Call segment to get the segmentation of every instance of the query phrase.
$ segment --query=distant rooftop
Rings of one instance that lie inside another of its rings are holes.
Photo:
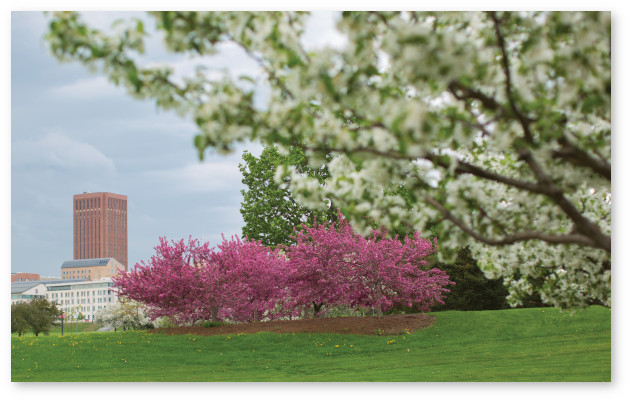
[[[39,281],[17,282],[11,282],[11,293],[13,294],[17,293],[21,293],[30,289],[40,284],[45,284],[43,285],[52,284],[73,283],[85,281],[84,279],[70,279],[66,280],[51,280]]]
[[[85,259],[71,260],[63,262],[61,268],[89,267],[94,266],[104,266],[108,264],[110,260],[114,260],[119,264],[121,263],[114,258],[109,257],[107,258],[99,258]]]

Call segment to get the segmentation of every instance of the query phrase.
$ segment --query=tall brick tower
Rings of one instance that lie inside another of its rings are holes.
[[[74,195],[73,200],[73,209],[74,223],[73,228],[74,236],[73,247],[74,259],[84,259],[114,257],[128,269],[127,222],[127,196],[106,192],[86,193]]]

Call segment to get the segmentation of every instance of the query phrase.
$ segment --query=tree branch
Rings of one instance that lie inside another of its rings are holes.
[[[529,143],[533,143],[533,137],[529,128],[529,124],[534,120],[528,118],[521,113],[517,107],[512,89],[512,84],[509,60],[504,38],[500,28],[501,22],[498,18],[495,12],[489,12],[494,23],[496,37],[501,54],[502,67],[505,78],[505,87],[506,95],[512,111],[519,121],[522,127],[525,138]]]
[[[602,233],[598,225],[592,222],[581,214],[577,208],[565,197],[564,193],[552,180],[544,171],[528,149],[519,148],[519,159],[524,160],[528,165],[538,181],[538,186],[543,194],[547,195],[574,223],[576,231],[591,238],[596,247],[611,253],[611,237]]]
[[[590,155],[585,151],[579,148],[572,143],[564,136],[558,141],[562,146],[562,148],[553,152],[552,157],[562,159],[574,165],[588,168],[611,182],[611,164],[603,160],[598,160]]]
[[[505,108],[493,98],[477,90],[468,87],[456,81],[451,81],[448,86],[449,91],[456,99],[460,100],[475,99],[480,101],[485,108],[496,112],[503,115],[508,114]]]
[[[587,236],[576,233],[561,235],[556,235],[535,231],[526,231],[513,234],[498,239],[494,238],[490,238],[483,236],[460,220],[451,213],[435,199],[427,195],[424,200],[430,205],[437,209],[442,215],[446,219],[450,221],[467,234],[476,240],[485,244],[494,246],[509,245],[519,242],[530,240],[540,240],[552,244],[579,244],[591,247],[597,247],[597,245]]]
[[[461,161],[457,161],[457,166],[455,169],[455,174],[470,174],[481,178],[486,179],[531,192],[541,194],[546,194],[546,192],[538,183],[520,180],[500,175],[483,169],[467,162]],[[325,149],[306,146],[308,145],[298,145],[304,150],[333,152],[353,154],[354,153],[366,153],[398,160],[402,160],[415,161],[419,159],[424,159],[432,162],[443,168],[449,169],[449,165],[438,155],[427,152],[419,156],[406,155],[398,152],[390,151],[381,151],[367,147],[362,147],[351,149],[332,148],[328,147]]]

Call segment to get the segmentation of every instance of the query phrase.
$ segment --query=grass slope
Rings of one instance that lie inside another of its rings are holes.
[[[261,334],[203,337],[158,335],[145,332],[74,333],[67,335],[12,337],[12,381],[431,381],[611,381],[611,311],[602,307],[591,307],[571,314],[551,308],[469,312],[452,311],[433,313],[437,320],[431,328],[397,336],[368,336],[309,334]]]

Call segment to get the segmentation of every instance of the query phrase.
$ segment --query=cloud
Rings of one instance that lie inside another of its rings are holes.
[[[31,167],[81,171],[96,170],[106,173],[116,173],[116,168],[114,162],[98,149],[90,144],[76,141],[59,132],[49,132],[40,139],[34,140],[18,141],[13,144],[12,151],[12,167],[18,169]]]
[[[122,99],[127,97],[124,88],[117,87],[102,76],[80,79],[70,84],[53,87],[49,89],[48,94],[53,97],[58,98],[76,100],[83,100],[99,99],[117,97]]]
[[[234,188],[241,186],[241,175],[237,164],[228,160],[209,163],[190,163],[182,167],[168,170],[155,170],[145,173],[146,177],[152,180],[161,182],[164,186],[178,189],[185,192],[202,193],[212,192]]]
[[[117,118],[109,118],[102,123],[107,129],[110,136],[128,136],[139,133],[141,134],[145,133],[154,137],[158,134],[167,136],[180,137],[184,136],[187,143],[191,142],[192,136],[198,129],[192,121],[181,118],[169,112],[160,112],[156,117],[149,118],[146,116],[137,116]]]

